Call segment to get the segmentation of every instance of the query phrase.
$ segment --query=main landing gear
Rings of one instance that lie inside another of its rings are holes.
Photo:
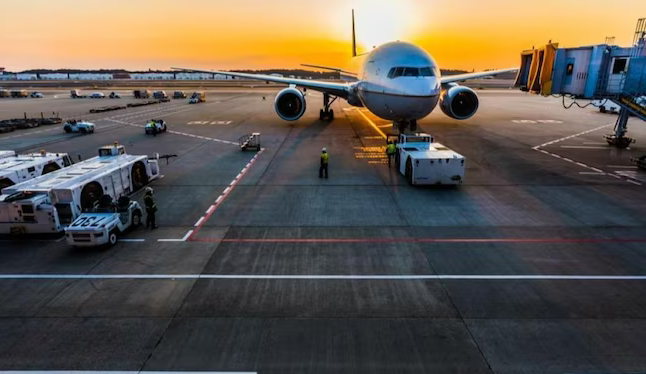
[[[413,133],[417,132],[417,122],[414,118],[413,120],[399,120],[393,121],[393,129],[394,131],[398,131],[400,133],[404,133],[408,132]]]
[[[334,118],[334,110],[330,108],[331,104],[339,97],[334,97],[330,102],[330,95],[324,92],[323,97],[324,105],[324,109],[320,109],[319,119],[322,120],[326,120],[332,121]]]

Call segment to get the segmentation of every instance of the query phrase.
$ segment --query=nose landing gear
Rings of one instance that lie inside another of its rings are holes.
[[[319,115],[319,119],[322,120],[327,120],[332,121],[334,118],[334,110],[330,108],[331,104],[339,97],[334,97],[330,102],[330,96],[328,93],[324,93],[323,96],[324,105],[324,109],[321,109]]]
[[[414,118],[413,120],[399,120],[393,121],[393,129],[394,131],[398,131],[400,133],[407,133],[405,132],[413,133],[417,132],[417,122]]]

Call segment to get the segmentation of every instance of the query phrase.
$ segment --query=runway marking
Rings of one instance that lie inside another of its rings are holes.
[[[611,149],[607,146],[603,147],[593,146],[570,146],[564,145],[560,147],[562,148],[571,149],[595,149],[608,150]]]
[[[584,175],[598,175],[602,176],[606,174],[605,172],[579,172],[579,174]]]
[[[583,142],[583,144],[592,145],[606,145],[607,147],[607,143],[599,142]],[[605,148],[607,148],[606,146]]]
[[[561,138],[548,142],[544,143],[535,147],[539,148],[542,147],[556,143],[569,139],[593,132],[605,128],[612,126],[614,126],[614,123],[610,124],[609,124],[601,126],[588,130],[575,134]]]
[[[195,241],[194,237],[199,231],[203,225],[215,212],[220,205],[226,198],[235,187],[246,174],[251,167],[256,161],[260,154],[264,152],[265,148],[261,148],[253,157],[249,163],[245,167],[236,177],[229,186],[225,188],[223,192],[218,197],[215,201],[215,204],[210,208],[211,212],[206,215],[198,220],[194,226],[196,227],[187,238],[188,241]]]
[[[642,185],[634,177],[626,175],[609,172],[605,172],[602,170],[585,164],[542,149],[541,148],[545,146],[550,145],[588,133],[614,125],[614,123],[601,126],[575,134],[532,147],[532,149],[548,155],[593,171],[599,173],[604,173],[609,176],[626,181],[626,182],[637,185]],[[561,148],[571,148],[594,149],[609,149],[605,147],[571,146],[561,146]]]
[[[646,243],[646,238],[540,238],[234,238],[212,239],[205,238],[203,239],[194,239],[194,241],[213,241],[239,243]]]
[[[123,239],[118,239],[119,242],[143,242],[146,240],[144,239],[131,239],[125,238]]]
[[[614,168],[621,168],[634,169],[638,169],[638,167],[633,165],[607,165],[607,167]]]
[[[156,241],[161,242],[183,242],[187,240],[193,232],[193,230],[189,230],[182,239],[159,239]]]
[[[345,274],[331,275],[326,275],[266,274],[0,274],[0,280],[31,280],[35,279],[48,280],[76,279],[81,280],[90,279],[97,280],[121,279],[174,280],[197,280],[204,279],[227,280],[338,280],[461,280],[538,280],[591,281],[646,281],[646,275],[565,275],[551,274],[527,275],[513,274],[509,275],[481,274],[440,274],[418,275],[390,275],[386,274],[366,275]],[[166,374],[172,372],[162,372]]]
[[[207,211],[206,212],[207,215],[212,213],[215,209],[215,205],[211,205]]]
[[[0,371],[0,374],[257,374],[257,372],[225,371],[143,371],[145,370],[137,371],[103,371],[81,370],[69,370],[65,371],[51,370],[10,370],[6,371]]]
[[[373,121],[360,110],[355,108],[357,112],[361,114],[366,121],[385,139],[388,137],[383,133],[379,127],[375,125]]]

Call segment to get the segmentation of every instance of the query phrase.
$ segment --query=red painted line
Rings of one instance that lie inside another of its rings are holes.
[[[594,238],[308,238],[262,238],[258,239],[244,238],[227,238],[223,239],[211,238],[193,239],[193,241],[214,242],[251,243],[646,243],[646,239],[642,238],[630,239]]]
[[[226,192],[220,195],[216,201],[216,203],[210,208],[211,212],[205,216],[201,220],[200,224],[196,226],[190,236],[185,241],[203,241],[198,239],[194,239],[197,234],[202,227],[208,220],[217,210],[217,209],[240,181],[249,170],[252,165],[256,162],[257,158],[265,149],[261,148],[256,154],[245,171],[240,173],[238,177],[233,181],[236,183],[233,183],[225,189]]]

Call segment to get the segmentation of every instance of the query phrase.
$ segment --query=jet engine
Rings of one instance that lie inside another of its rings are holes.
[[[306,101],[303,93],[294,87],[288,87],[279,92],[276,97],[274,105],[277,113],[283,120],[290,121],[298,120],[304,113],[306,109]]]
[[[442,91],[440,99],[440,108],[446,115],[452,118],[461,120],[468,119],[476,113],[479,105],[479,100],[477,94],[471,89],[467,87],[456,85],[452,85]]]

